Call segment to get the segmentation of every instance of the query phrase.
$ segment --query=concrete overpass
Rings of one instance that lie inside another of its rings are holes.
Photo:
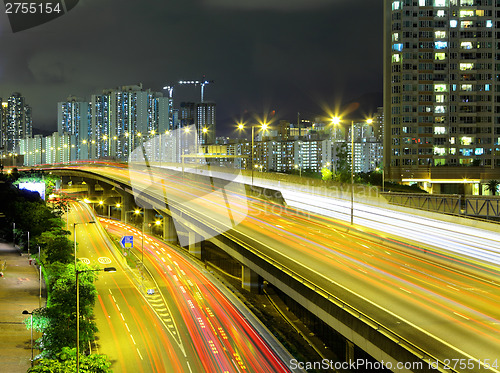
[[[269,255],[262,240],[241,230],[234,229],[217,234],[219,228],[206,219],[201,225],[198,212],[186,210],[181,206],[175,206],[175,215],[183,214],[183,225],[186,229],[189,252],[200,258],[201,252],[198,236],[209,237],[212,242],[243,264],[242,286],[250,290],[255,290],[260,282],[260,278],[264,278],[301,304],[346,338],[346,354],[350,360],[355,360],[353,344],[357,345],[380,362],[384,361],[391,366],[393,371],[402,372],[416,371],[420,372],[451,371],[460,371],[451,369],[444,369],[444,357],[458,356],[456,349],[445,343],[437,343],[441,355],[438,357],[426,348],[418,347],[427,344],[425,332],[421,331],[419,327],[408,322],[395,328],[390,326],[399,317],[388,310],[381,310],[369,300],[358,294],[353,295],[352,291],[320,271],[307,270],[297,265],[296,261],[284,254]],[[86,180],[91,197],[95,190],[95,182],[103,186],[104,194],[111,196],[112,190],[122,197],[121,218],[127,220],[127,211],[131,211],[134,204],[133,195],[134,191],[129,180],[106,176],[103,172],[72,169],[55,169],[51,171],[66,178]],[[167,240],[174,241],[178,240],[172,219],[172,207],[158,210],[164,217],[164,236]],[[141,196],[142,201],[154,206],[166,202],[152,191]],[[403,329],[423,344],[412,342],[398,331]],[[146,220],[154,214],[146,208],[144,213]],[[376,309],[375,317],[370,315],[369,309]],[[476,366],[477,370],[485,371],[484,367]],[[403,362],[405,366],[398,367]]]

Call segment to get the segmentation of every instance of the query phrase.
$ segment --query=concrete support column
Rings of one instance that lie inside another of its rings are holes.
[[[152,230],[152,225],[154,224],[155,210],[151,209],[145,209],[143,210],[144,216],[143,215],[144,221],[144,232],[148,234],[150,234]]]
[[[258,293],[259,291],[260,280],[260,276],[255,272],[248,267],[243,265],[242,266],[242,288],[250,292],[254,293]]]
[[[85,182],[87,186],[87,192],[89,199],[93,198],[96,194],[95,188],[96,182],[90,179],[86,179]]]
[[[174,243],[178,242],[177,241],[177,235],[175,227],[174,222],[171,216],[167,215],[163,217],[163,240],[167,242]]]
[[[118,192],[121,196],[121,213],[120,217],[122,222],[127,223],[129,222],[131,213],[130,212],[132,209],[134,205],[134,199],[132,195],[128,193],[124,192]]]
[[[346,339],[346,362],[350,363],[348,362],[354,361],[355,357],[354,356],[354,344],[350,341]]]
[[[189,249],[189,253],[197,258],[201,260],[201,242],[200,242],[196,240],[197,236],[196,232],[190,231],[189,231],[188,235]]]

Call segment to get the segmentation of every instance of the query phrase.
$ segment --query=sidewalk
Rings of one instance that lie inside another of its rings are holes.
[[[23,310],[31,311],[39,307],[39,274],[34,265],[30,265],[26,254],[21,256],[11,243],[0,242],[0,271],[4,273],[0,280],[0,372],[19,373],[24,373],[29,369],[31,356],[30,330],[26,329],[23,321],[30,315],[22,315]],[[39,333],[34,332],[33,337],[34,341],[39,337]],[[34,356],[39,352],[35,349]]]

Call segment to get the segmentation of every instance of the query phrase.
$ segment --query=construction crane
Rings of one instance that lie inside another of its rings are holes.
[[[212,83],[214,83],[214,81],[213,80],[209,81],[205,79],[205,76],[202,77],[204,78],[200,81],[196,80],[195,82],[194,80],[188,81],[179,81],[179,84],[185,84],[200,85],[201,87],[201,103],[205,102],[204,101],[204,89],[205,85]]]
[[[164,90],[167,90],[169,99],[172,99],[173,97],[173,95],[174,83],[169,83],[168,85],[163,87]]]

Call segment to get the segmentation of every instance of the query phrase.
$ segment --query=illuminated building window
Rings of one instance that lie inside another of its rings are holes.
[[[446,36],[446,31],[435,31],[435,38],[445,38]]]
[[[445,60],[446,58],[446,53],[442,52],[438,52],[436,53],[435,54],[435,60]]]
[[[395,51],[402,51],[403,49],[403,44],[401,43],[397,43],[399,44],[393,44],[392,48],[394,52]]]
[[[399,33],[393,33],[392,36],[392,41],[395,42],[399,41]]]
[[[434,134],[439,135],[446,134],[446,128],[444,127],[434,127]]]
[[[473,17],[475,14],[474,10],[460,10],[459,15],[461,17]]]
[[[448,91],[447,86],[446,84],[435,84],[434,87],[434,92],[446,92]]]
[[[476,156],[483,155],[484,153],[484,148],[476,148],[474,152],[474,153]]]
[[[442,156],[446,154],[446,148],[442,147],[434,147],[434,155],[437,155]]]
[[[462,84],[460,87],[461,90],[464,91],[471,91],[473,90],[472,85],[473,84]]]
[[[445,95],[436,95],[435,98],[435,102],[440,103],[444,103],[445,101]]]
[[[392,61],[393,63],[396,62],[400,62],[400,55],[398,54],[394,54],[392,57]]]
[[[460,63],[460,69],[461,71],[470,70],[474,69],[474,63]]]
[[[472,156],[473,154],[473,149],[465,148],[460,148],[459,151],[460,155],[467,156]]]
[[[445,106],[436,106],[434,110],[435,113],[440,114],[445,113]]]
[[[460,140],[460,144],[463,145],[471,145],[473,142],[473,138],[468,136],[463,136]]]
[[[448,45],[447,42],[443,41],[436,41],[435,44],[435,49],[443,49],[447,48]]]
[[[493,25],[492,20],[487,20],[486,23],[486,27],[490,28],[494,26]]]
[[[400,1],[393,1],[392,6],[392,10],[396,10],[400,9]]]
[[[447,1],[445,0],[434,0],[434,6],[438,7],[442,7],[447,6]]]
[[[460,48],[465,49],[472,49],[473,47],[472,42],[468,41],[463,41],[462,43],[461,41]]]
[[[445,17],[445,11],[443,10],[439,10],[436,12],[436,16],[439,17]]]
[[[450,20],[450,27],[452,28],[456,28],[458,24],[458,21],[456,20]]]
[[[473,27],[474,23],[473,21],[461,21],[461,28],[468,28]]]

